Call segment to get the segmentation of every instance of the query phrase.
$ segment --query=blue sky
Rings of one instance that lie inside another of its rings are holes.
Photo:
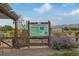
[[[10,4],[10,5],[15,12],[19,15],[23,15],[22,16],[24,20],[37,21],[46,21],[50,20],[52,24],[52,25],[56,25],[71,24],[79,24],[79,4],[75,3],[76,4],[72,3],[68,4],[70,3],[22,3],[24,4],[20,3],[13,3],[15,4]],[[9,20],[6,22],[5,20],[4,24],[12,24],[12,22],[13,21]],[[1,21],[0,19],[0,24],[3,24]]]

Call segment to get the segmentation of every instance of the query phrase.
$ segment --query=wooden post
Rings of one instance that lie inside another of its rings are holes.
[[[30,48],[30,27],[29,29],[30,25],[30,21],[28,21],[28,48]]]
[[[48,21],[49,33],[48,39],[48,43],[49,49],[51,46],[51,42],[50,44],[51,36],[51,25],[50,21]]]
[[[18,48],[18,20],[16,20],[15,23],[15,30],[13,42],[13,46],[14,48]]]

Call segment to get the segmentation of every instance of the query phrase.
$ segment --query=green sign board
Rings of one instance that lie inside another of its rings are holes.
[[[30,36],[34,37],[33,36],[35,37],[42,36],[48,36],[49,32],[48,24],[31,24],[30,27]]]

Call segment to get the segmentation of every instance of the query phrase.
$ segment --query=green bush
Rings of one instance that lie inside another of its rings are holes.
[[[52,41],[51,46],[52,48],[60,50],[58,49],[69,49],[77,47],[76,41],[75,43],[71,38],[64,36],[59,37],[55,36],[54,35],[52,40],[51,38],[51,43]]]
[[[75,47],[76,46],[66,44],[58,43],[59,42],[54,42],[52,46],[52,48],[59,50],[62,49],[70,49]]]
[[[79,36],[79,32],[78,32],[74,34],[77,36]]]
[[[61,49],[61,43],[59,43],[55,41],[54,43],[53,41],[53,48],[58,50]]]
[[[53,35],[60,36],[65,34],[62,32],[53,32]]]
[[[79,53],[77,52],[64,52],[62,53],[54,53],[48,55],[50,56],[79,56]]]

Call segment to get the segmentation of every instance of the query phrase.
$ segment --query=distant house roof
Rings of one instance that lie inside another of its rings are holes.
[[[19,16],[13,11],[9,4],[5,3],[0,3],[0,19],[9,19],[10,18],[16,21],[17,19],[18,21]]]

